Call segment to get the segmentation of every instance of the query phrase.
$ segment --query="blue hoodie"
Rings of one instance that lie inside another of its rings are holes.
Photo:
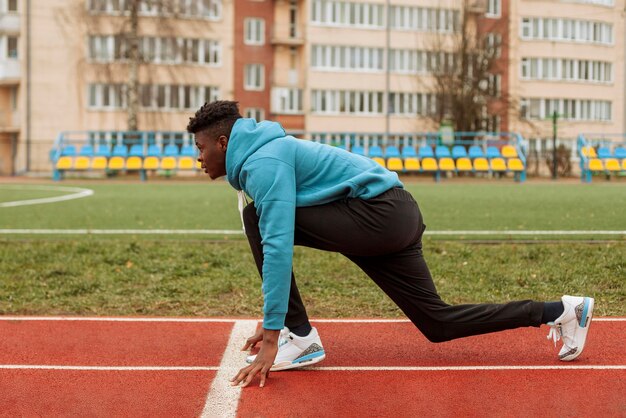
[[[320,205],[345,198],[360,198],[365,200],[376,196],[394,187],[403,187],[396,174],[387,170],[369,158],[356,155],[341,149],[288,136],[279,123],[265,121],[258,123],[253,119],[241,118],[233,126],[226,153],[226,169],[228,182],[237,190],[243,190],[253,199],[256,211],[260,219],[259,226],[262,239],[264,259],[262,271],[263,280],[262,287],[264,298],[264,328],[274,330],[283,329],[288,306],[291,279],[296,207]]]

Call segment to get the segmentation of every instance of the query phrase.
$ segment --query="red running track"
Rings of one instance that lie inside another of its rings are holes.
[[[316,323],[327,352],[327,358],[318,369],[273,373],[267,386],[261,390],[255,385],[241,391],[237,415],[244,417],[371,416],[614,416],[626,416],[626,350],[622,347],[626,337],[626,322],[593,322],[584,354],[576,362],[564,363],[556,359],[557,350],[545,338],[548,328],[525,328],[435,344],[430,343],[409,323]],[[233,322],[149,322],[38,320],[10,320],[0,316],[0,416],[116,416],[185,417],[200,416],[223,356],[243,354],[224,352],[233,326]],[[491,370],[341,370],[342,368],[494,366],[623,366],[619,369]],[[27,367],[52,366],[79,366],[74,371]]]

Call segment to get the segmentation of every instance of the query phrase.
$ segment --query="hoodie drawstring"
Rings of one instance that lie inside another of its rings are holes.
[[[243,216],[243,211],[245,206],[247,206],[248,202],[247,198],[244,191],[243,190],[239,190],[238,192],[237,190],[238,200],[238,207],[242,224],[242,228],[245,235],[245,226]]]

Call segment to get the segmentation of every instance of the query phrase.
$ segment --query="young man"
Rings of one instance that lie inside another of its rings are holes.
[[[438,295],[422,253],[422,237],[425,227],[418,205],[395,174],[371,160],[340,149],[287,136],[279,123],[242,118],[234,101],[217,101],[200,107],[186,129],[195,135],[196,144],[200,151],[199,162],[212,179],[226,175],[229,182],[240,194],[240,211],[252,252],[263,281],[264,311],[263,327],[245,343],[244,350],[263,342],[258,355],[249,357],[249,364],[230,380],[233,385],[247,386],[258,373],[262,387],[270,371],[311,365],[322,360],[325,353],[316,329],[311,327],[292,272],[293,245],[298,245],[341,253],[358,265],[399,307],[430,341],[437,342],[520,327],[550,324],[549,339],[564,341],[558,357],[564,361],[573,360],[582,353],[593,312],[593,298],[564,296],[561,302],[546,303],[527,300],[503,304],[447,305]],[[243,208],[243,192],[255,200]]]

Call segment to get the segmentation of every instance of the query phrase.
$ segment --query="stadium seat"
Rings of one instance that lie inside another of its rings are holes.
[[[355,146],[351,147],[351,152],[358,155],[364,156],[365,154],[364,148],[361,146]]]
[[[484,171],[489,171],[489,165],[486,158],[482,157],[481,157],[474,159],[474,170],[477,171],[486,172]]]
[[[179,163],[178,168],[181,170],[193,170],[194,168],[194,160],[193,158],[186,156],[188,157],[182,157],[179,159]]]
[[[424,171],[438,171],[438,167],[437,160],[434,158],[429,157],[427,158],[422,159],[421,164],[423,172]]]
[[[605,170],[603,165],[602,160],[601,160],[597,158],[591,158],[589,161],[589,170],[592,171],[601,171]]]
[[[512,158],[507,160],[507,167],[509,171],[513,171],[515,172],[520,171],[524,171],[524,166],[522,162],[519,158]]]
[[[128,154],[131,157],[143,157],[143,146],[139,144],[134,144],[136,145],[132,145]]]
[[[56,169],[59,170],[71,170],[73,167],[73,159],[74,158],[65,156],[66,157],[60,157],[56,163]]]
[[[371,158],[382,158],[383,156],[383,152],[381,147],[379,146],[370,146],[368,152],[368,156]]]
[[[437,146],[435,150],[435,154],[438,159],[446,158],[450,158],[451,156],[450,149],[446,146]]]
[[[173,157],[164,157],[161,161],[161,166],[160,168],[164,170],[172,170],[176,169],[176,159]]]
[[[93,146],[89,145],[85,145],[81,147],[79,154],[79,156],[89,157],[93,157],[94,155],[94,151]]]
[[[408,171],[419,171],[420,169],[420,164],[418,159],[414,157],[407,157],[409,158],[405,158],[404,162],[405,170]]]
[[[622,170],[626,171],[626,159],[625,159],[623,160],[622,161]]]
[[[514,146],[510,145],[505,145],[502,149],[502,156],[505,158],[518,158],[518,154],[516,149]]]
[[[585,146],[587,147],[583,147],[581,151],[583,156],[591,158],[597,158],[596,150],[593,147],[589,146]]]
[[[164,150],[164,156],[169,157],[176,157],[179,155],[179,151],[177,146],[173,144],[170,144],[166,146]]]
[[[394,146],[387,146],[385,150],[385,158],[398,158],[401,156],[398,148]]]
[[[482,148],[476,145],[472,145],[469,150],[469,157],[472,159],[479,158],[483,158],[484,156],[484,152],[483,154]]]
[[[137,156],[130,156],[126,161],[126,170],[138,170],[142,169],[142,158]]]
[[[109,147],[106,145],[99,145],[95,154],[95,156],[102,157],[110,157],[111,153]]]
[[[460,145],[457,145],[452,148],[452,158],[457,159],[462,158],[466,158],[467,156],[467,152],[464,146]]]
[[[419,157],[423,159],[424,158],[430,157],[430,158],[434,157],[434,153],[432,147],[427,145],[426,145],[419,147]]]
[[[200,162],[196,160],[195,165],[196,169],[201,170],[202,168],[201,164]]]
[[[113,170],[122,170],[125,168],[124,161],[125,161],[123,157],[115,156],[108,161],[108,169]]]
[[[372,159],[379,164],[384,167],[386,167],[385,164],[385,160],[383,158],[379,157],[373,157]]]
[[[196,152],[194,147],[188,145],[183,147],[182,148],[180,154],[181,156],[190,157],[194,157],[196,156]]]
[[[90,158],[85,156],[80,156],[75,159],[74,169],[77,170],[85,170],[89,169],[90,163]]]
[[[620,159],[626,159],[626,148],[621,147],[617,147],[614,151],[614,157]]]
[[[402,154],[401,152],[402,157],[406,159],[409,158],[413,158],[417,157],[417,154],[415,150],[416,149],[411,146],[404,146],[402,149]]]
[[[467,172],[468,171],[472,171],[473,169],[470,158],[465,157],[460,157],[456,162],[456,166],[458,171],[463,171]]]
[[[153,156],[149,156],[144,159],[143,164],[143,169],[150,170],[157,170],[159,167],[159,160],[157,157]]]
[[[613,172],[617,171],[621,171],[621,168],[618,160],[614,158],[610,158],[605,161],[605,166],[606,170]]]
[[[127,147],[123,145],[117,145],[113,148],[112,152],[112,156],[115,157],[127,157],[128,155]]]
[[[387,160],[387,168],[392,171],[403,171],[403,164],[401,159],[396,157],[392,157]]]
[[[94,170],[103,170],[107,168],[107,158],[103,156],[97,156],[95,157],[94,157],[91,163],[91,169]]]
[[[439,170],[442,171],[455,171],[455,166],[454,161],[453,159],[449,157],[444,157],[446,158],[441,158],[439,161]]]
[[[494,158],[490,160],[490,162],[491,170],[500,172],[502,171],[506,171],[507,169],[505,161],[503,158]]]
[[[607,147],[599,147],[597,151],[597,156],[602,159],[611,158],[611,150]]]
[[[150,157],[159,157],[161,156],[161,152],[159,147],[156,145],[150,145],[148,148],[147,152],[147,156]]]
[[[76,147],[73,145],[67,145],[63,147],[61,152],[61,156],[73,157],[77,155],[76,151]]]
[[[500,158],[501,156],[500,152],[497,147],[492,146],[488,146],[486,152],[486,157],[489,159],[496,158]]]

